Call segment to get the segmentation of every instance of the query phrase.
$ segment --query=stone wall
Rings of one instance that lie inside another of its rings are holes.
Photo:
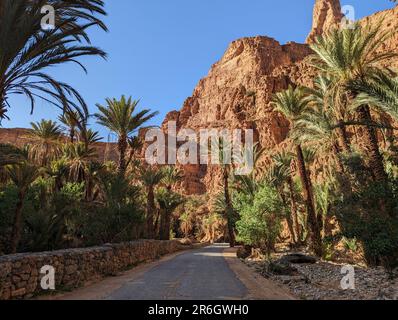
[[[48,265],[54,267],[55,271],[55,275],[56,291],[68,290],[86,285],[128,269],[140,263],[154,260],[164,255],[191,248],[193,246],[184,246],[178,241],[165,241],[144,240],[134,242],[119,244],[113,244],[83,249],[72,249],[49,252],[20,254],[4,256],[0,257],[0,300],[19,299],[27,299],[39,294],[46,293],[41,288],[41,278],[44,276],[39,273],[42,267]]]

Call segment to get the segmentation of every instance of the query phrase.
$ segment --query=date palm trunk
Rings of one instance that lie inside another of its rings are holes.
[[[309,232],[311,243],[311,248],[317,256],[322,256],[322,242],[320,229],[318,220],[315,208],[313,195],[312,186],[306,166],[304,159],[303,151],[300,145],[297,145],[296,148],[298,165],[300,176],[302,182],[303,188],[303,195],[306,206],[307,212],[307,221],[309,228]]]
[[[234,210],[233,210],[231,198],[229,192],[229,178],[228,171],[225,167],[224,170],[223,175],[224,189],[224,193],[226,208],[226,215],[228,228],[228,232],[230,243],[230,247],[234,248],[236,244],[235,233],[235,226],[234,219],[233,214],[234,216]]]
[[[125,135],[121,135],[119,138],[118,144],[119,158],[119,174],[122,176],[124,176],[126,171],[126,152],[128,143],[127,142],[127,136]]]
[[[383,162],[383,158],[380,152],[378,144],[377,134],[375,128],[369,126],[365,126],[364,129],[363,137],[365,144],[365,148],[368,153],[370,162],[370,167],[374,175],[376,182],[387,183],[388,179],[388,176],[385,170]],[[364,105],[359,107],[357,112],[358,116],[360,122],[372,124],[372,119],[369,107]]]
[[[22,212],[25,195],[21,190],[18,194],[18,200],[16,206],[15,212],[14,221],[12,232],[10,247],[10,253],[13,254],[17,253],[18,248],[21,237],[22,229]]]
[[[293,227],[295,231],[297,243],[300,242],[301,238],[301,231],[300,224],[298,218],[298,211],[297,204],[294,191],[293,179],[290,176],[287,180],[290,194],[291,206],[291,210],[293,222]]]
[[[347,153],[351,152],[350,144],[346,128],[342,120],[340,120],[338,124],[337,130],[338,136],[338,142],[342,152]]]
[[[286,219],[290,235],[291,241],[292,243],[296,244],[297,242],[293,224],[293,222],[292,211],[290,215],[288,214],[286,215]],[[286,208],[288,208],[288,203],[285,195],[283,191],[284,190],[279,190],[280,195],[282,200],[283,206]]]
[[[171,213],[166,209],[162,209],[160,213],[161,213],[160,230],[160,240],[170,240],[170,235],[171,217]]]
[[[391,199],[393,198],[392,191],[389,186],[388,182],[389,178],[384,166],[383,158],[380,152],[378,142],[377,133],[375,128],[371,126],[365,126],[364,129],[363,137],[365,144],[365,149],[369,156],[369,164],[374,180],[382,186],[385,196],[380,201],[380,210],[383,215],[392,214],[392,208]],[[364,106],[359,107],[357,112],[358,116],[360,122],[372,124],[373,122],[369,107],[366,105],[362,105]]]
[[[155,204],[154,187],[152,186],[148,186],[147,195],[147,207],[146,228],[146,236],[149,240],[154,238],[154,220]]]

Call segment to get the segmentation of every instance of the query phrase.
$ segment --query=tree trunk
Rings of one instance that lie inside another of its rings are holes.
[[[288,214],[286,215],[286,219],[288,226],[289,231],[291,239],[291,242],[295,244],[297,243],[296,236],[294,231],[293,222],[292,215],[293,217],[292,211],[290,215]],[[284,193],[283,190],[279,190],[280,195],[282,200],[283,206],[286,208],[288,208],[288,204]]]
[[[296,149],[299,171],[303,187],[303,192],[304,200],[306,204],[307,214],[307,222],[310,230],[309,231],[311,242],[311,247],[314,252],[317,256],[322,256],[322,241],[321,236],[318,219],[316,213],[314,204],[312,186],[305,164],[303,152],[301,146],[297,145]]]
[[[291,203],[291,210],[293,222],[293,226],[296,234],[296,238],[297,242],[301,242],[301,231],[300,224],[298,218],[298,211],[294,190],[293,180],[290,176],[287,181],[289,187]]]
[[[346,128],[342,120],[340,120],[338,124],[337,130],[338,134],[338,139],[339,145],[344,153],[348,153],[351,152],[350,144]]]
[[[235,235],[235,224],[233,220],[234,218],[233,216],[234,212],[229,192],[228,169],[224,168],[223,176],[224,184],[224,192],[226,207],[226,215],[228,226],[228,231],[230,242],[230,247],[234,248],[236,244]]]
[[[154,219],[155,201],[154,190],[153,186],[149,186],[148,188],[147,199],[147,218],[146,235],[148,239],[153,239],[154,237],[154,224],[153,217]]]
[[[73,127],[71,127],[70,132],[70,142],[73,144],[75,141],[75,128]]]
[[[123,135],[119,137],[118,145],[119,157],[119,174],[122,176],[124,176],[126,171],[126,159],[127,141],[127,136],[125,135]]]
[[[388,180],[388,176],[385,170],[383,162],[383,158],[379,150],[377,135],[375,128],[370,126],[365,126],[363,132],[364,132],[363,137],[365,144],[365,149],[369,156],[370,164],[369,164],[372,171],[377,182],[387,183]],[[364,105],[358,108],[358,117],[360,122],[368,123],[372,123],[372,119],[370,111],[368,106]]]
[[[333,149],[336,159],[337,168],[341,174],[345,172],[345,169],[342,161],[340,157],[340,150],[336,143],[333,147]]]
[[[171,213],[166,209],[162,209],[161,212],[160,232],[160,240],[170,240],[170,233],[171,217]]]
[[[18,196],[18,200],[16,206],[15,212],[14,223],[12,231],[12,235],[10,247],[10,253],[13,254],[17,253],[22,231],[22,211],[23,207],[24,199],[25,196],[23,192],[19,192]]]

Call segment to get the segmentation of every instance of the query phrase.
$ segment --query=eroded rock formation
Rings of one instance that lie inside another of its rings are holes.
[[[339,0],[316,0],[314,8],[313,17],[313,23],[312,30],[309,35],[307,39],[307,43],[313,42],[317,37],[322,35],[331,29],[337,26],[341,23],[343,17],[341,5]]]

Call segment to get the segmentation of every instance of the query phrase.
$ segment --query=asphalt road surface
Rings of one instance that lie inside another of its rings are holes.
[[[224,250],[229,246],[225,245],[214,245],[208,247],[184,253],[168,261],[160,263],[137,278],[125,283],[122,287],[111,293],[104,299],[109,300],[173,300],[177,299],[188,300],[212,300],[235,299],[243,299],[248,294],[247,289],[230,268],[223,255]]]

